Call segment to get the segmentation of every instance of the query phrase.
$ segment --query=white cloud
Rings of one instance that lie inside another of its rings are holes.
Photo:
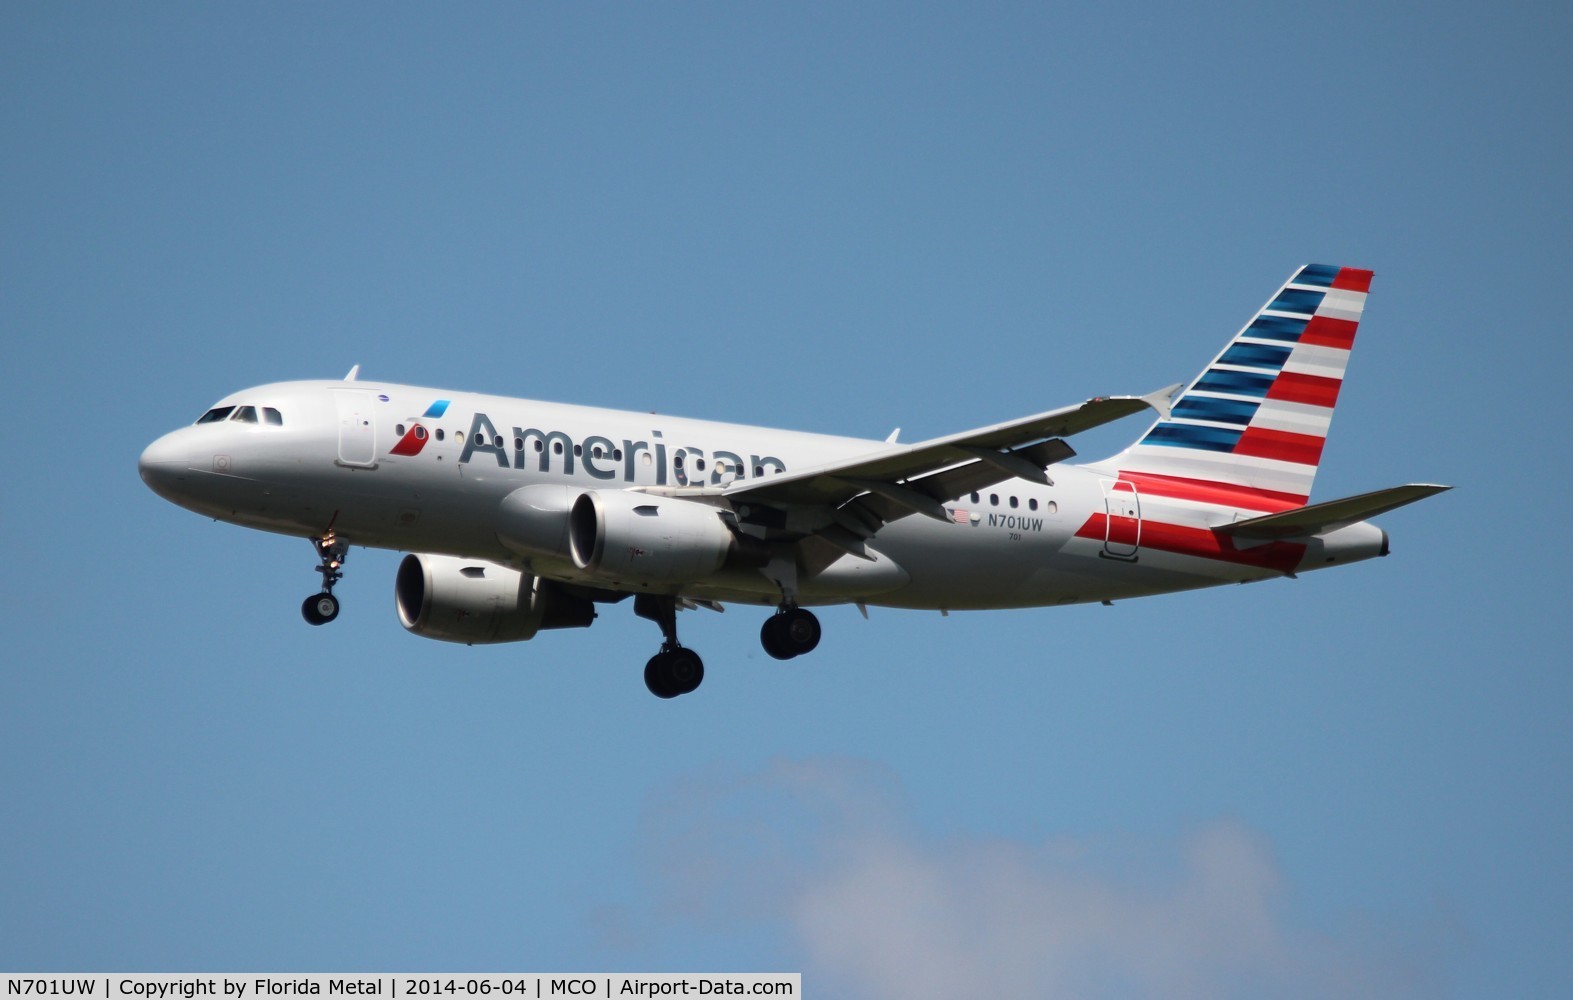
[[[779,762],[756,774],[711,776],[676,791],[649,810],[647,845],[658,878],[663,918],[710,927],[784,924],[805,957],[805,987],[820,995],[906,1000],[934,997],[1389,997],[1432,993],[1412,954],[1366,934],[1327,935],[1297,925],[1288,914],[1286,885],[1266,838],[1235,822],[1221,819],[1170,843],[1090,836],[1031,843],[980,837],[937,838],[919,831],[892,775],[868,763],[838,759]]]

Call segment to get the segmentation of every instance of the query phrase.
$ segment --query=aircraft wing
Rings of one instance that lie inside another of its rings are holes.
[[[859,535],[857,520],[872,521],[861,526],[870,534],[882,523],[916,512],[946,521],[942,503],[1014,477],[1047,484],[1046,467],[1075,455],[1062,438],[1152,407],[1163,412],[1177,385],[1146,396],[1099,397],[1077,405],[909,445],[896,445],[859,457],[786,474],[738,483],[721,491],[728,499],[771,506],[809,505],[837,509],[856,499],[859,516],[850,523],[845,515],[836,519]]]

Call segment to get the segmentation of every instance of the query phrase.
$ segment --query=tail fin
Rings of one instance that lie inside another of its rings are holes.
[[[1140,441],[1100,465],[1148,492],[1185,497],[1249,510],[1275,512],[1303,506],[1308,500],[1373,272],[1319,264],[1301,267],[1233,339],[1224,350],[1174,401],[1171,412],[1156,422]]]

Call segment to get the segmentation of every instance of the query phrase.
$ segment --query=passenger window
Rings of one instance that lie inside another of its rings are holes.
[[[444,440],[445,433],[442,428],[437,428],[435,432],[436,440],[440,442]]]
[[[204,414],[196,423],[202,424],[221,421],[226,419],[234,410],[234,406],[212,408]]]
[[[1035,512],[1038,508],[1038,502],[1035,498],[1031,498],[1028,502],[1029,509]]]
[[[256,408],[248,405],[239,407],[231,418],[234,421],[256,424],[258,420]]]
[[[264,407],[262,412],[265,424],[276,426],[283,426],[282,414],[278,409],[270,407]]]

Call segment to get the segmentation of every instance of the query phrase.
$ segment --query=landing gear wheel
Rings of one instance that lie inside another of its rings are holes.
[[[658,653],[648,661],[645,670],[645,684],[652,694],[663,699],[669,699],[695,691],[703,680],[704,670],[701,658],[691,650],[680,647]]]
[[[678,692],[670,686],[664,663],[665,654],[658,653],[647,662],[644,673],[644,679],[648,690],[658,698],[669,699],[677,696]]]
[[[676,624],[677,600],[673,597],[653,595],[639,595],[635,597],[634,614],[658,624],[662,631],[664,641],[659,652],[647,662],[645,670],[645,683],[650,692],[660,698],[668,699],[693,692],[703,680],[704,666],[698,654],[678,644]]]
[[[793,654],[786,646],[781,636],[780,621],[782,616],[776,615],[765,620],[762,625],[760,634],[761,644],[768,655],[779,660],[786,660],[792,658]]]
[[[817,647],[821,637],[821,628],[816,616],[804,609],[794,608],[771,617],[764,622],[761,631],[761,643],[766,652],[774,658],[784,660],[805,654]]]
[[[322,625],[332,621],[336,618],[339,612],[339,602],[331,593],[320,593],[309,597],[302,604],[302,615],[306,622],[315,626]]]
[[[699,655],[690,649],[678,648],[666,654],[666,671],[677,690],[677,694],[690,694],[702,683],[705,668]]]

